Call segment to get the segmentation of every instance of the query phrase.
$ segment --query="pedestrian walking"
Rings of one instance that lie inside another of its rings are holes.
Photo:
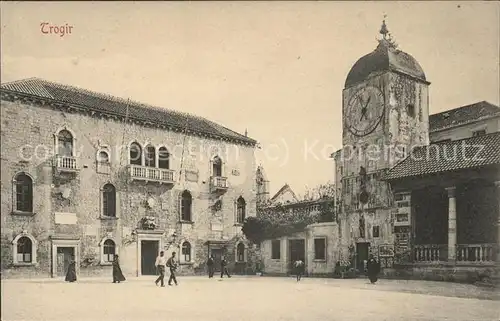
[[[298,260],[294,262],[294,266],[296,275],[296,279],[298,283],[300,281],[302,276],[304,272],[305,263],[301,260],[303,259],[298,259]]]
[[[372,285],[376,283],[378,279],[378,275],[380,272],[380,263],[372,256],[374,255],[370,255],[370,257],[368,261],[367,262],[367,271],[368,277]]]
[[[72,256],[69,262],[69,264],[65,278],[65,281],[71,283],[76,281],[77,280],[76,269],[76,261],[74,256]]]
[[[177,252],[173,252],[171,256],[167,261],[166,265],[169,267],[170,271],[170,276],[168,281],[168,285],[171,286],[172,286],[172,281],[174,282],[177,287],[178,284],[175,273],[176,273],[177,265],[177,260],[175,259],[176,253]]]
[[[225,273],[229,279],[231,276],[228,271],[227,266],[227,260],[226,262],[225,257],[222,257],[221,262],[221,277],[222,279]]]
[[[209,257],[206,264],[207,264],[208,274],[209,278],[213,278],[214,274],[214,259],[213,255]]]
[[[112,271],[113,283],[119,283],[126,280],[126,279],[123,274],[121,268],[119,264],[119,256],[117,255],[115,255],[112,264],[113,268]]]
[[[158,287],[158,283],[161,282],[161,287],[162,287],[166,286],[164,285],[165,269],[167,260],[165,256],[164,255],[164,251],[161,251],[159,255],[156,259],[155,265],[157,269],[157,273],[159,273],[159,277],[156,279],[155,283]]]

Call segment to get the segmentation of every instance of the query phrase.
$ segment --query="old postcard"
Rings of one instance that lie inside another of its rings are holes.
[[[167,2],[1,2],[1,319],[6,321],[63,320],[180,320],[184,321],[283,320],[411,320],[500,321],[500,2],[285,1]]]

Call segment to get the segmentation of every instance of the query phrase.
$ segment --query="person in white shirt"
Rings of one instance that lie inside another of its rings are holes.
[[[156,280],[155,283],[158,287],[158,283],[161,282],[161,287],[165,287],[164,283],[165,271],[166,264],[167,260],[165,256],[164,255],[164,251],[161,251],[159,255],[156,259],[155,265],[159,274],[159,276]]]
[[[294,266],[296,271],[296,277],[298,283],[300,281],[302,276],[304,272],[304,261],[303,263],[302,259],[298,259],[298,260],[294,262]]]

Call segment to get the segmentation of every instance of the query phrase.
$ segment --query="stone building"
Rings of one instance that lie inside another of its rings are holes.
[[[240,231],[245,216],[256,216],[256,167],[254,154],[256,141],[203,118],[38,79],[34,78],[1,84],[1,164],[2,172],[1,203],[2,277],[41,276],[59,277],[63,275],[70,257],[75,255],[79,275],[110,275],[110,261],[119,254],[123,271],[127,276],[155,275],[154,260],[160,250],[178,252],[181,274],[203,273],[208,255],[213,253],[218,261],[224,254],[235,270],[243,273],[253,270],[253,251]]]
[[[476,214],[481,222],[474,228],[477,233],[482,226],[496,224],[499,211],[498,202],[498,191],[494,190],[493,183],[498,177],[500,158],[498,144],[499,108],[486,102],[481,102],[429,116],[429,82],[418,62],[410,55],[400,50],[388,35],[385,21],[380,32],[382,36],[376,49],[358,60],[348,74],[343,92],[343,148],[332,155],[335,159],[336,173],[336,183],[340,190],[339,236],[342,257],[350,260],[354,267],[361,271],[370,253],[378,256],[386,273],[397,267],[420,273],[414,262],[420,261],[420,248],[415,244],[423,244],[426,234],[432,234],[432,240],[439,244],[448,242],[449,247],[447,265],[454,269],[459,263],[488,265],[494,261],[495,256],[484,256],[477,262],[455,260],[463,247],[483,254],[483,245],[472,244],[456,247],[454,194],[456,184],[463,186],[463,197],[474,204],[464,205],[462,211],[470,213],[463,216],[462,235],[466,234],[467,219],[472,223]],[[452,149],[457,139],[484,146],[485,161],[476,162],[461,155],[452,160],[426,153],[435,146],[442,150]],[[498,247],[498,237],[488,232],[489,237],[476,241],[487,242],[489,249]],[[444,196],[447,190],[451,193],[449,202]],[[478,206],[489,213],[470,209]],[[477,198],[483,192],[485,197]],[[419,222],[415,228],[416,216]],[[463,242],[473,242],[464,238]]]
[[[334,211],[334,197],[312,197],[314,199],[300,200],[287,183],[266,203],[258,206],[258,216],[262,213],[269,215],[293,215],[293,212],[300,211],[313,215],[331,210],[331,216],[326,217],[318,222],[307,226],[303,230],[276,238],[264,240],[260,246],[260,252],[264,273],[268,275],[285,275],[291,273],[293,268],[292,263],[299,259],[304,261],[307,275],[313,276],[332,275],[336,263],[338,259],[338,229]]]

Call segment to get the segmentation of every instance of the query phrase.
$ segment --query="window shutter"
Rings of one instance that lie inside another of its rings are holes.
[[[104,190],[102,185],[99,190],[99,216],[102,218],[104,215],[103,206],[104,202],[103,197],[103,192]]]
[[[181,221],[182,219],[182,205],[181,207],[182,199],[182,191],[180,192],[176,191],[178,192],[173,192],[177,194],[174,199],[177,199],[176,206],[176,212],[178,216],[178,221]]]
[[[235,199],[233,203],[234,223],[237,223],[238,209],[237,199]]]
[[[120,218],[121,210],[121,199],[120,194],[121,194],[115,187],[115,212],[116,218]]]

